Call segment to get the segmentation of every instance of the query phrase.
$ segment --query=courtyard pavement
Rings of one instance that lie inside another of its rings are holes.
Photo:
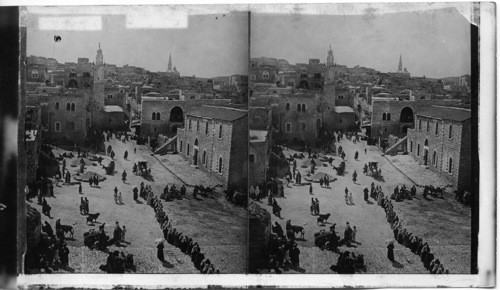
[[[87,166],[85,170],[93,171],[106,177],[105,181],[99,183],[99,188],[91,187],[86,183],[82,183],[83,195],[78,194],[78,184],[54,186],[55,198],[46,198],[48,203],[52,208],[52,219],[42,214],[42,223],[47,220],[55,230],[55,221],[60,218],[62,224],[74,226],[74,240],[69,239],[66,241],[70,250],[69,265],[76,273],[103,273],[99,268],[99,264],[105,264],[107,256],[104,252],[89,249],[83,245],[83,233],[104,223],[107,234],[112,236],[116,220],[127,228],[126,237],[127,244],[122,247],[110,246],[109,250],[122,250],[133,254],[138,273],[199,273],[188,256],[175,247],[165,242],[165,259],[169,262],[164,265],[156,258],[156,240],[163,236],[160,226],[155,219],[154,211],[140,196],[138,203],[133,200],[133,186],[140,186],[141,182],[152,186],[154,193],[159,195],[167,183],[179,188],[183,183],[177,176],[167,169],[154,157],[146,146],[137,146],[135,141],[123,142],[112,138],[105,146],[111,145],[116,155],[115,160],[116,169],[114,175],[106,175],[102,166]],[[214,199],[201,197],[196,201],[192,196],[192,188],[188,187],[185,199],[168,202],[163,201],[164,208],[172,222],[173,226],[199,243],[201,249],[222,273],[246,273],[246,253],[247,217],[246,210],[228,203],[222,198]],[[90,213],[101,213],[95,225],[86,224],[86,216],[79,214],[80,197],[88,197]],[[132,174],[133,163],[141,160],[147,161],[153,178],[149,180]],[[123,205],[115,204],[113,190],[115,185],[122,194]],[[127,173],[127,179],[125,183],[120,178],[124,169]],[[31,204],[41,212],[41,208],[34,198]],[[77,172],[77,167],[67,167],[73,175]],[[160,159],[178,158],[174,155],[164,155]],[[112,158],[102,155],[104,159],[103,164],[107,164]],[[54,149],[56,155],[67,151],[60,149]],[[188,167],[184,171],[198,171],[198,169]],[[128,161],[123,158],[126,149],[128,153]],[[71,164],[72,159],[66,158],[67,165]],[[137,148],[137,154],[133,153],[133,148]]]
[[[272,224],[276,221],[284,228],[288,219],[294,225],[305,226],[305,240],[296,239],[300,250],[300,265],[306,273],[336,273],[329,269],[331,265],[336,264],[339,254],[331,251],[323,251],[314,245],[314,233],[324,230],[328,231],[330,226],[335,222],[337,234],[343,237],[346,221],[357,228],[356,243],[351,247],[342,246],[338,249],[342,252],[346,250],[364,255],[367,273],[406,273],[410,274],[429,273],[424,267],[419,257],[403,246],[396,242],[394,251],[396,263],[391,263],[387,258],[387,242],[393,239],[393,233],[386,219],[384,210],[371,197],[367,203],[363,198],[363,189],[373,182],[377,185],[381,185],[385,194],[392,193],[395,186],[405,184],[408,189],[413,183],[387,160],[376,146],[367,146],[365,141],[354,143],[345,139],[336,144],[342,146],[346,154],[346,172],[344,176],[338,176],[331,166],[317,165],[317,170],[334,176],[338,179],[330,184],[330,188],[323,188],[317,183],[313,183],[313,195],[309,195],[309,185],[285,185],[285,198],[275,198],[282,208],[281,219],[272,214]],[[470,273],[470,249],[471,217],[470,208],[458,203],[450,196],[443,199],[423,199],[421,188],[417,188],[417,198],[410,201],[397,202],[393,201],[394,208],[406,228],[429,243],[431,250],[452,273]],[[319,199],[321,214],[331,213],[331,216],[325,226],[317,225],[317,217],[310,214],[311,197]],[[370,161],[376,161],[381,168],[384,181],[380,182],[369,176],[363,174],[362,167]],[[297,159],[297,167],[301,174],[304,183],[310,168],[301,168],[304,159]],[[344,199],[344,191],[346,187],[352,192],[354,205],[347,205]],[[272,207],[267,204],[267,200],[262,200],[262,206],[272,213]],[[333,166],[339,166],[341,158],[333,156]],[[352,182],[352,174],[356,170],[358,174],[357,183]],[[297,151],[285,150],[284,154],[288,157]],[[359,152],[359,161],[354,160],[355,151]],[[427,183],[432,184],[432,178]],[[363,153],[366,147],[367,154]]]

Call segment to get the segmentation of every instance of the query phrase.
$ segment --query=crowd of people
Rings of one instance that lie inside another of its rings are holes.
[[[36,255],[32,255],[37,258],[34,266],[45,273],[51,273],[54,271],[67,268],[69,263],[69,254],[70,252],[64,240],[64,233],[61,237],[61,234],[54,235],[54,231],[51,225],[46,220],[42,226],[42,232],[39,239],[38,247],[35,249]]]

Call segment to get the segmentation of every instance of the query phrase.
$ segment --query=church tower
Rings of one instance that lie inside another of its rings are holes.
[[[172,70],[172,64],[171,53],[169,56],[168,66],[168,70],[166,71],[171,72]]]
[[[398,68],[398,72],[402,72],[403,70],[402,57],[401,53],[400,56]]]
[[[99,83],[104,83],[104,66],[102,50],[99,42],[99,47],[97,51],[95,66],[94,79],[94,84]]]

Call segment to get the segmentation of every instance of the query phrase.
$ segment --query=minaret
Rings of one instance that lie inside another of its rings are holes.
[[[334,66],[334,59],[333,52],[331,46],[331,44],[328,52],[327,61],[327,67],[332,66]]]
[[[102,50],[100,46],[100,42],[99,44],[99,47],[97,51],[96,60],[96,65],[103,65],[103,57]]]
[[[172,70],[172,66],[171,53],[169,56],[168,69],[168,71],[171,72]]]
[[[403,71],[402,58],[401,53],[400,56],[398,68],[398,72],[402,72]]]

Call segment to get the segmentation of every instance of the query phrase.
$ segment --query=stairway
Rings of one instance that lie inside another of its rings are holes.
[[[403,144],[407,142],[407,136],[405,136],[405,137],[399,140],[392,146],[385,150],[385,154],[388,155],[396,155],[399,150],[397,149],[402,149],[405,147],[401,148],[400,148]]]
[[[164,155],[170,152],[173,153],[174,151],[173,147],[172,149],[173,142],[177,142],[177,135],[174,136],[170,138],[163,144],[157,149],[155,150],[154,154]]]

